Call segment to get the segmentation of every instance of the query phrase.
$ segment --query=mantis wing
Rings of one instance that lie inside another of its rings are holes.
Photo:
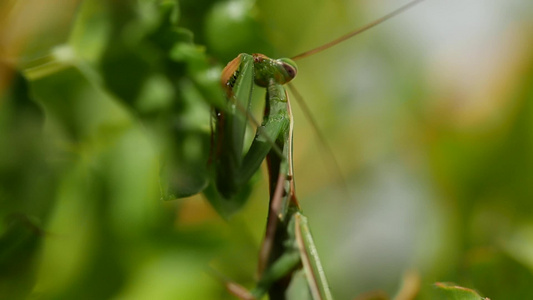
[[[213,134],[211,161],[213,165],[212,180],[208,187],[204,190],[204,194],[215,209],[224,217],[228,217],[243,206],[251,190],[247,183],[239,181],[243,160],[243,148],[247,122],[246,114],[250,111],[254,80],[253,59],[251,55],[241,54],[225,67],[222,80],[226,88],[227,102],[224,110],[215,110],[215,130]]]

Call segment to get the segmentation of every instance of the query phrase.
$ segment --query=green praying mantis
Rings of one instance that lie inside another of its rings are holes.
[[[229,289],[236,295],[243,299],[257,299],[268,293],[271,299],[284,299],[290,282],[287,278],[292,278],[293,273],[303,271],[309,288],[309,299],[332,299],[331,295],[307,225],[306,219],[303,215],[296,197],[292,161],[292,145],[293,123],[287,92],[283,86],[295,77],[297,72],[296,64],[290,59],[273,60],[261,54],[241,54],[226,66],[222,74],[222,81],[226,89],[228,98],[235,98],[235,103],[230,102],[230,112],[216,111],[216,129],[214,133],[215,168],[216,186],[223,197],[230,198],[237,193],[240,187],[246,183],[259,167],[265,157],[269,172],[270,200],[266,234],[260,254],[258,271],[260,279],[256,288],[250,294],[242,290]],[[266,101],[263,121],[248,152],[243,156],[240,152],[247,122],[238,111],[239,106],[249,107],[251,87],[255,84],[266,89]]]
[[[268,294],[271,299],[333,299],[306,220],[296,196],[292,156],[293,150],[293,121],[289,97],[285,86],[297,75],[297,67],[294,61],[309,56],[338,44],[414,6],[423,0],[414,0],[383,17],[324,45],[290,58],[272,59],[262,54],[241,54],[226,65],[220,79],[226,95],[227,102],[225,108],[215,108],[212,129],[212,146],[209,164],[212,179],[204,193],[211,203],[225,203],[242,202],[245,197],[247,184],[266,158],[268,169],[270,200],[265,237],[259,254],[258,275],[259,279],[255,288],[249,291],[232,282],[226,282],[227,289],[234,295],[242,299],[259,299]],[[261,125],[250,114],[253,85],[266,89],[265,106]],[[249,147],[244,147],[245,135],[249,121],[257,126],[255,137]]]

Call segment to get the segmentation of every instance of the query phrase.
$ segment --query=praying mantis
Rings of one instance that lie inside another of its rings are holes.
[[[293,120],[288,93],[285,87],[297,75],[297,67],[295,61],[329,48],[395,16],[424,0],[414,0],[379,19],[326,44],[291,58],[272,59],[262,54],[239,54],[236,58],[229,62],[222,72],[221,81],[227,101],[224,108],[214,108],[210,162],[212,181],[204,191],[207,198],[218,207],[223,207],[229,203],[242,202],[245,197],[247,184],[265,159],[267,160],[270,198],[265,237],[259,254],[258,275],[259,279],[255,288],[249,291],[232,282],[225,283],[230,293],[242,299],[260,299],[267,293],[271,299],[333,299],[305,217],[296,196],[293,163]],[[266,89],[265,108],[261,124],[253,118],[250,112],[253,85]],[[245,150],[244,143],[248,121],[257,126],[257,132],[249,148]]]

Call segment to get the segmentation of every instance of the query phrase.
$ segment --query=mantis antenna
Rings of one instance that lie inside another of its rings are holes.
[[[393,17],[414,6],[420,2],[425,0],[414,0],[397,9],[386,15],[366,25],[348,33],[332,41],[310,50],[297,55],[291,58],[293,60],[298,60],[315,54],[330,48],[344,41],[384,22]]]
[[[331,170],[342,184],[345,190],[348,194],[348,186],[342,172],[339,164],[332,150],[318,126],[318,124],[312,114],[303,97],[297,90],[293,84],[288,83],[288,86],[298,103],[303,112],[304,115],[311,125],[312,128],[318,137],[319,143],[324,151],[331,158],[329,158],[333,163]],[[424,0],[415,0],[406,4],[386,15],[350,32],[334,40],[315,48],[302,53],[291,58],[292,60],[296,60],[310,56],[330,48],[375,26],[380,24],[413,7]]]

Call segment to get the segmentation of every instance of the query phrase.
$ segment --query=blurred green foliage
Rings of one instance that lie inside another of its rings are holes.
[[[273,57],[297,54],[393,9],[393,2],[371,14],[363,2],[321,1],[155,1],[66,1],[10,0],[0,3],[0,269],[0,299],[231,299],[209,270],[213,268],[250,288],[266,214],[267,189],[261,180],[244,210],[226,222],[200,197],[169,201],[177,196],[192,195],[207,185],[211,108],[224,102],[218,84],[221,67],[241,52],[261,52]],[[301,87],[341,161],[354,199],[341,199],[342,192],[323,168],[300,112],[296,112],[295,160],[298,191],[310,222],[334,296],[342,300],[376,288],[394,294],[404,269],[417,269],[422,279],[419,299],[434,299],[434,281],[450,281],[475,289],[492,299],[530,299],[533,295],[533,224],[531,220],[533,192],[533,77],[532,24],[516,9],[503,29],[490,32],[509,48],[486,48],[456,62],[442,47],[435,51],[414,47],[430,43],[414,33],[400,36],[378,28],[360,37],[358,44],[346,45],[301,62],[297,86]],[[465,72],[461,67],[490,53],[489,59]],[[438,10],[428,5],[424,17],[438,19]],[[426,27],[439,40],[437,28]],[[458,3],[457,8],[475,14]],[[516,7],[529,5],[516,0]]]

